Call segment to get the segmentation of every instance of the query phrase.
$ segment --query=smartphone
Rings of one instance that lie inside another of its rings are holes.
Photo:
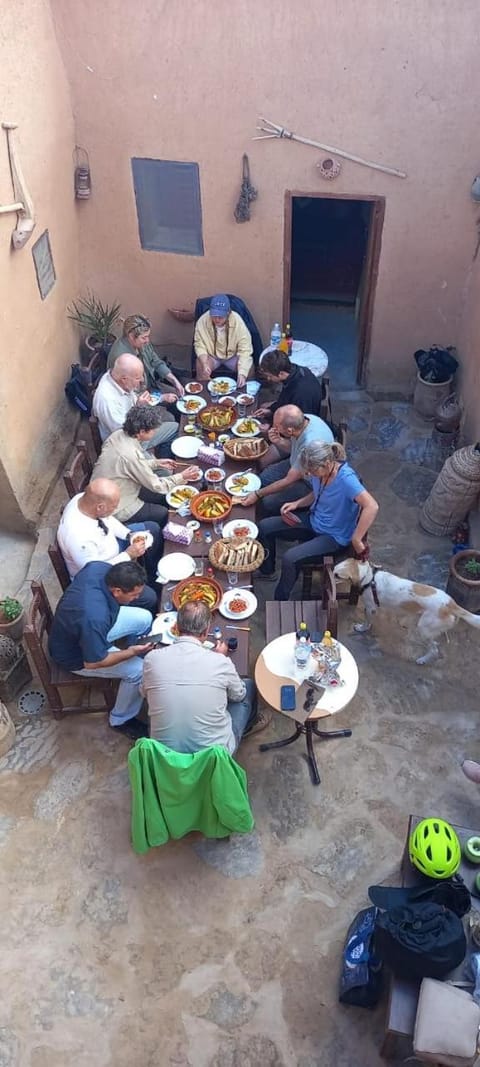
[[[295,711],[296,707],[296,695],[295,686],[291,685],[282,685],[280,689],[280,702],[282,711]]]
[[[289,525],[294,525],[301,524],[301,518],[293,512],[287,512],[286,514],[282,513],[281,517],[284,522]]]

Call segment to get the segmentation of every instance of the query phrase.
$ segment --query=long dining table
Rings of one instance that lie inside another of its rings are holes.
[[[175,552],[184,552],[195,559],[204,559],[204,577],[208,567],[212,567],[214,577],[224,591],[229,588],[226,574],[209,562],[209,549],[222,536],[214,531],[214,522],[201,522],[197,534],[198,540],[193,539],[189,545],[184,545],[165,539],[163,558]],[[247,676],[249,672],[249,642],[251,617],[237,622],[223,617],[217,609],[213,614],[213,626],[221,628],[223,638],[236,637],[238,644],[237,649],[229,654],[240,676]],[[237,520],[241,522],[247,520],[255,522],[255,506],[245,507],[233,500],[233,506],[225,521]],[[225,455],[225,460],[222,464],[227,479],[230,474],[239,474],[245,465],[254,472],[256,465],[250,460],[235,462]],[[176,582],[170,581],[159,586],[159,611],[165,611],[165,604],[171,602],[172,593]],[[252,573],[239,573],[236,588],[252,589]],[[168,520],[185,526],[192,516],[180,516],[177,510],[172,509],[169,513]],[[201,392],[193,395],[201,397],[210,405],[219,401],[211,395],[204,384]],[[181,414],[179,436],[183,436],[185,427],[189,421],[188,414]],[[212,444],[208,439],[208,429],[196,438],[206,444]],[[205,535],[208,531],[212,538],[211,544],[205,541]],[[191,459],[185,465],[196,464],[196,459]],[[236,398],[237,393],[231,395]]]

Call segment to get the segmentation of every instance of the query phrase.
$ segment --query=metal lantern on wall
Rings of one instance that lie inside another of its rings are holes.
[[[74,161],[75,165],[74,174],[75,199],[86,199],[90,197],[91,193],[91,179],[88,152],[80,146],[76,146],[74,152]]]

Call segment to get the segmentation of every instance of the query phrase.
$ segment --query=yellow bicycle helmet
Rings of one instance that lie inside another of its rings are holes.
[[[445,879],[454,875],[458,869],[461,861],[461,850],[458,837],[452,826],[442,819],[428,818],[423,820],[415,827],[410,836],[409,845],[409,853],[411,862],[422,874],[435,879]]]

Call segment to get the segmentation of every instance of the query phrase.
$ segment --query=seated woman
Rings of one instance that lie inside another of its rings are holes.
[[[180,466],[173,460],[151,458],[142,446],[155,436],[161,417],[157,408],[135,405],[128,412],[122,429],[114,431],[103,444],[102,450],[93,471],[92,478],[107,478],[116,483],[120,493],[120,499],[113,515],[122,522],[157,522],[163,528],[167,518],[164,496],[176,485],[180,484],[197,475],[198,468],[191,466],[176,474],[172,473]],[[163,478],[156,472],[161,468],[171,475]]]
[[[243,388],[253,363],[252,353],[253,349],[251,335],[240,315],[231,310],[229,298],[223,293],[212,297],[209,311],[205,312],[197,321],[194,334],[194,348],[197,359],[197,376],[199,380],[208,381],[214,373],[220,370],[223,374],[236,377],[238,387]]]
[[[123,335],[115,341],[110,350],[107,361],[107,369],[111,369],[117,357],[125,353],[133,354],[142,360],[144,368],[144,376],[147,390],[164,390],[163,399],[165,403],[175,403],[178,394],[181,398],[184,393],[184,388],[170,369],[167,363],[158,356],[151,341],[151,323],[145,316],[138,314],[128,316],[124,321]],[[175,394],[170,390],[175,389]]]
[[[324,554],[333,554],[350,544],[358,555],[365,551],[364,538],[378,512],[378,503],[363,487],[356,473],[347,463],[344,450],[340,444],[317,441],[302,449],[299,460],[303,474],[311,477],[312,491],[299,499],[282,505],[279,516],[264,519],[259,524],[259,540],[269,552],[258,575],[273,579],[275,567],[276,537],[301,543],[285,552],[282,560],[281,573],[274,595],[275,600],[288,600],[302,564],[321,558]]]

